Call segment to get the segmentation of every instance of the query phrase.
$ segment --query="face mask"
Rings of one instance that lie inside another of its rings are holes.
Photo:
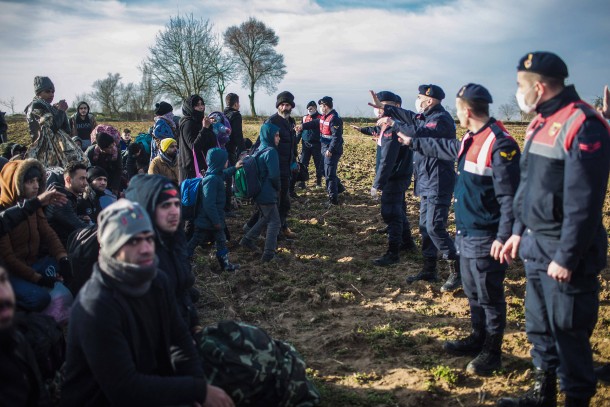
[[[310,116],[312,116],[318,111],[314,110],[309,110],[308,112]]]
[[[521,93],[518,89],[515,96],[519,107],[524,113],[528,114],[534,112],[537,104],[540,99],[541,95],[539,96],[538,97],[534,103],[530,105],[527,104],[525,100],[526,95],[536,86],[534,84],[531,88],[524,93]]]
[[[373,109],[374,115],[375,117],[380,118],[383,116],[383,110],[381,109],[375,108]]]
[[[415,101],[415,112],[419,113],[417,114],[422,114],[424,111],[425,110],[421,102],[422,102],[418,97]]]

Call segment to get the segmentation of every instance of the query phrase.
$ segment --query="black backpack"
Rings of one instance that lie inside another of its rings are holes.
[[[97,262],[100,248],[97,238],[97,225],[90,225],[90,226],[76,230],[68,236],[67,247],[68,256],[73,272],[73,277],[68,288],[75,297],[78,292],[91,276],[94,264]]]

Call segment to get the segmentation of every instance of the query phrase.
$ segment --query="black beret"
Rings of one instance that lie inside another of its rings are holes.
[[[544,76],[556,78],[568,78],[568,69],[566,64],[560,57],[553,53],[549,52],[538,52],[540,51],[527,54],[521,58],[517,67],[518,71],[530,72],[539,74]]]
[[[306,107],[308,108],[311,107],[316,107],[317,109],[317,106],[315,102],[315,100],[314,102],[313,100],[309,102]]]
[[[333,107],[333,101],[332,97],[326,96],[324,96],[324,97],[319,100],[318,99],[318,104],[324,104],[330,107]]]
[[[393,92],[387,91],[381,91],[376,94],[377,98],[381,101],[390,102],[397,102],[397,98],[395,94]]]
[[[276,100],[276,108],[280,106],[279,105],[283,103],[287,103],[291,105],[293,109],[295,106],[294,99],[294,95],[287,91],[285,91],[278,94]]]
[[[397,94],[395,95],[396,99],[396,103],[400,105],[402,105],[402,98],[398,95]]]
[[[476,101],[476,100],[481,101],[488,103],[494,103],[491,95],[487,89],[481,85],[470,83],[461,88],[459,92],[457,93],[457,97],[462,99]]]
[[[431,84],[429,85],[420,85],[418,89],[419,90],[419,94],[422,95],[428,96],[436,99],[441,100],[445,98],[445,94],[443,90],[439,86]]]
[[[154,114],[157,116],[161,116],[173,111],[173,106],[167,102],[161,101],[161,102],[155,104],[156,108]]]

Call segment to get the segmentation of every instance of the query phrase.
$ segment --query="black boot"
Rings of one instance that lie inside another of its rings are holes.
[[[415,242],[412,238],[403,241],[400,246],[400,250],[402,251],[414,253],[417,249],[417,246]]]
[[[238,269],[240,268],[239,264],[234,264],[230,263],[228,254],[228,250],[224,249],[226,250],[221,251],[217,251],[216,257],[222,270],[224,271],[233,272]]]
[[[392,251],[388,250],[384,255],[380,257],[373,260],[373,264],[377,266],[381,266],[383,267],[391,265],[396,264],[398,263],[400,259],[397,251]]]
[[[485,341],[486,333],[484,329],[480,328],[472,328],[470,335],[464,338],[456,340],[446,341],[443,345],[443,349],[448,353],[459,356],[466,355],[470,355],[474,356],[479,354],[483,348],[483,345]]]
[[[595,369],[595,373],[597,377],[597,379],[601,381],[606,383],[610,383],[610,364],[606,364]]]
[[[487,335],[485,342],[481,351],[476,358],[471,361],[467,366],[466,370],[470,373],[481,376],[486,376],[490,375],[495,371],[502,369],[501,353],[501,349],[503,337],[503,334],[494,334],[492,335]]]
[[[435,282],[438,280],[437,275],[436,266],[437,262],[436,258],[426,257],[424,259],[424,265],[422,270],[417,274],[406,278],[406,283],[410,284],[416,281],[424,280],[425,281]]]
[[[448,263],[450,273],[448,278],[439,291],[444,292],[451,292],[455,291],[460,288],[461,288],[462,284],[461,276],[460,271],[459,260],[447,260],[447,265]]]
[[[557,377],[555,372],[545,371],[537,368],[534,372],[535,378],[534,384],[523,396],[516,398],[501,398],[497,403],[497,407],[557,407]]]
[[[565,407],[589,407],[590,403],[590,398],[575,398],[568,396],[566,396],[565,403]]]

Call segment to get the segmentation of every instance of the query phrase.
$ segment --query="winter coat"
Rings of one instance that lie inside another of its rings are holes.
[[[178,159],[177,155],[172,162],[161,152],[160,155],[154,158],[151,162],[148,170],[148,174],[157,174],[166,177],[171,180],[174,184],[178,185],[179,175],[179,168],[177,164]]]
[[[160,230],[155,226],[156,243],[155,251],[159,260],[158,268],[167,274],[171,292],[174,292],[180,314],[189,328],[193,328],[200,323],[190,293],[195,281],[186,250],[186,237],[183,228],[179,227],[177,231],[171,235]],[[125,193],[125,198],[142,205],[153,220],[157,201],[162,190],[169,180],[161,175],[137,175],[131,181]]]
[[[97,125],[95,117],[90,113],[90,109],[89,105],[85,101],[80,101],[77,106],[79,106],[83,104],[87,106],[87,111],[85,119],[81,117],[78,111],[71,116],[69,121],[71,128],[71,136],[73,137],[77,136],[82,140],[91,140],[91,133]]]
[[[259,179],[261,183],[261,190],[256,198],[256,202],[262,205],[277,204],[280,187],[280,171],[278,150],[275,144],[275,134],[279,131],[278,127],[270,123],[266,123],[261,128],[259,137],[260,139],[260,144],[257,151],[267,150],[256,156],[259,173]]]
[[[58,192],[61,192],[69,200],[66,204],[61,206],[57,205],[48,205],[44,210],[46,216],[49,224],[56,233],[65,247],[67,243],[68,237],[72,232],[78,229],[83,228],[88,226],[88,223],[80,219],[77,214],[77,205],[78,197],[74,194],[66,189],[62,183],[52,183],[50,187],[54,186]]]
[[[271,123],[279,128],[280,137],[280,141],[277,147],[277,151],[279,155],[280,174],[284,177],[289,177],[291,174],[291,164],[296,161],[298,146],[295,128],[295,120],[291,117],[285,119],[277,113],[268,118],[265,123]]]
[[[202,122],[204,114],[192,108],[192,97],[185,100],[182,106],[182,112],[183,116],[180,120],[179,125],[179,160],[180,176],[179,181],[190,178],[195,178],[196,174],[195,169],[195,163],[193,155],[193,149],[197,159],[198,170],[203,174],[207,168],[206,159],[207,151],[211,148],[216,147],[216,137],[211,128],[207,128],[203,127]]]
[[[117,153],[116,159],[112,159],[113,155],[102,152],[96,153],[95,149],[98,148],[96,144],[89,146],[85,152],[86,155],[89,159],[91,166],[98,166],[104,169],[108,174],[108,188],[114,191],[119,191],[121,187],[122,165],[122,161],[120,153]],[[118,146],[116,146],[117,150]]]
[[[7,268],[11,274],[35,283],[42,277],[31,266],[40,258],[41,246],[43,242],[52,257],[58,260],[67,256],[65,249],[56,233],[49,225],[42,209],[38,208],[34,214],[28,216],[26,220],[20,223],[5,235],[0,238],[0,255],[6,264]],[[41,174],[45,173],[44,169],[38,161],[33,159],[27,159],[8,162],[0,173],[0,207],[5,208],[15,206],[24,194],[24,176],[31,167],[38,167]],[[44,190],[44,181],[40,185],[40,190]]]
[[[229,121],[231,126],[231,131],[230,140],[225,146],[231,157],[231,153],[236,156],[244,149],[244,145],[243,126],[241,113],[237,110],[230,107],[226,107],[223,112]]]
[[[40,122],[46,114],[50,114],[52,118],[51,130],[55,133],[60,129],[69,135],[71,134],[71,129],[67,115],[64,111],[53,106],[37,96],[36,96],[30,104],[25,108],[24,112],[26,115],[32,140],[36,140],[40,135],[41,125],[40,127]]]

